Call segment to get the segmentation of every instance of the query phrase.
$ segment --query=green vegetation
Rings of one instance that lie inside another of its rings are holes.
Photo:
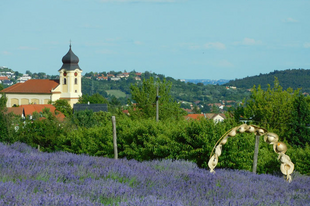
[[[281,71],[276,70],[267,74],[261,74],[254,76],[238,79],[232,80],[225,84],[223,85],[226,86],[235,86],[239,88],[242,88],[247,89],[252,88],[255,84],[256,86],[260,85],[262,89],[266,90],[268,88],[268,84],[272,83],[275,77],[277,77],[282,87],[286,90],[286,89],[291,88],[295,90],[300,89],[304,92],[310,93],[310,70],[308,69],[290,69]]]
[[[180,106],[177,102],[173,100],[170,94],[171,82],[167,82],[165,79],[162,81],[158,79],[156,81],[151,77],[150,79],[144,80],[141,85],[136,83],[135,85],[131,85],[130,90],[131,88],[132,99],[136,104],[129,108],[129,112],[132,117],[147,119],[150,118],[154,118],[156,115],[156,107],[155,103],[158,99],[159,109],[159,120],[172,119],[179,119],[186,115],[186,112],[180,108]]]
[[[127,95],[123,92],[119,90],[106,90],[107,94],[113,96],[115,96],[117,98],[123,97],[124,99],[126,96]]]
[[[249,124],[256,124],[278,134],[281,141],[285,142],[288,146],[287,154],[291,157],[297,171],[303,174],[309,174],[310,169],[309,124],[309,98],[302,95],[299,90],[288,89],[284,91],[276,78],[273,87],[269,86],[267,90],[254,86],[251,94],[239,107],[231,110],[224,122],[218,123],[205,119],[197,121],[187,121],[183,119],[180,106],[171,95],[173,83],[167,79],[155,78],[151,77],[131,85],[130,90],[132,102],[136,103],[128,106],[129,115],[123,114],[120,109],[111,110],[107,113],[103,112],[81,111],[68,116],[64,122],[60,122],[46,109],[41,115],[34,115],[33,119],[17,117],[5,113],[5,96],[1,97],[0,136],[0,141],[10,143],[18,141],[26,143],[34,147],[40,145],[41,151],[66,151],[78,154],[85,154],[97,156],[114,157],[111,116],[116,116],[119,158],[135,159],[139,161],[158,159],[185,159],[196,163],[200,167],[206,168],[209,156],[216,142],[225,132],[234,127],[241,124],[239,121],[240,117],[247,120]],[[251,170],[254,148],[254,135],[249,133],[243,133],[231,138],[225,145],[218,166],[223,168],[227,168]],[[271,145],[264,143],[261,137],[257,172],[262,173],[272,173],[279,170],[279,163]],[[80,98],[80,102],[103,103],[109,103],[109,105],[120,106],[120,102],[114,97],[109,101],[100,94],[96,93],[91,95],[85,94]],[[157,86],[159,90],[160,121],[155,121],[155,102],[157,94]],[[192,88],[201,89],[202,85],[192,84]],[[217,91],[222,95],[220,91],[210,89],[209,93]],[[62,108],[63,104],[55,104]]]
[[[71,117],[73,112],[73,111],[70,105],[67,100],[61,99],[58,100],[54,102],[52,102],[52,105],[55,106],[56,110],[60,111],[62,113],[67,117]]]
[[[204,85],[200,83],[195,84],[190,82],[186,83],[186,82],[174,79],[170,77],[165,77],[164,75],[146,72],[141,74],[141,80],[135,80],[136,75],[135,72],[130,72],[129,77],[120,79],[116,81],[110,80],[97,80],[97,77],[101,75],[108,75],[101,73],[90,73],[86,73],[82,79],[82,94],[92,95],[96,93],[100,94],[110,101],[114,97],[123,105],[127,104],[131,97],[131,85],[142,85],[143,80],[149,80],[150,78],[157,79],[162,82],[166,81],[171,83],[170,94],[173,100],[179,102],[185,101],[190,103],[195,104],[204,112],[209,112],[208,104],[213,103],[217,103],[230,100],[231,101],[230,105],[234,106],[234,105],[250,95],[249,91],[245,89],[234,89],[226,88],[226,86],[214,85]],[[115,75],[122,72],[108,72]],[[203,108],[207,108],[204,111]]]
[[[234,115],[236,120],[243,117],[252,123],[259,125],[278,134],[281,141],[287,141],[292,146],[304,148],[310,141],[309,133],[310,115],[310,109],[309,107],[310,97],[306,97],[301,94],[300,90],[294,90],[290,88],[283,90],[277,78],[275,79],[273,88],[269,85],[267,90],[263,90],[260,86],[254,86],[250,98],[244,101],[244,104],[234,110]]]

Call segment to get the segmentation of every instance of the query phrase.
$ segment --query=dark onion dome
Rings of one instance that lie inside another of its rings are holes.
[[[78,64],[79,60],[79,58],[75,55],[71,49],[71,45],[70,43],[70,48],[66,55],[62,58],[63,65],[62,66],[60,70],[62,69],[69,70],[73,70],[77,69],[81,70],[81,69]]]

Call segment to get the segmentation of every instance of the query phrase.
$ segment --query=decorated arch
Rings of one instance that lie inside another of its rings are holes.
[[[243,124],[241,125],[233,128],[226,132],[216,143],[210,155],[210,158],[208,164],[211,173],[215,173],[215,171],[214,170],[219,160],[219,158],[222,152],[222,148],[227,142],[230,137],[234,137],[235,136],[239,133],[243,133],[245,132],[249,133],[253,133],[259,138],[260,136],[264,136],[264,142],[265,142],[272,145],[273,146],[273,150],[279,155],[278,158],[281,164],[280,166],[280,170],[285,177],[287,181],[291,182],[292,179],[291,174],[293,173],[294,169],[294,165],[291,160],[289,156],[285,154],[287,150],[287,147],[285,143],[277,141],[279,140],[279,139],[278,135],[274,133],[269,132],[265,129],[255,125],[251,125]]]

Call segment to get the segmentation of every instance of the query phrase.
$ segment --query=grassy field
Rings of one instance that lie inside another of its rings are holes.
[[[106,91],[109,95],[113,95],[117,98],[124,97],[126,97],[126,94],[120,90],[106,90]]]

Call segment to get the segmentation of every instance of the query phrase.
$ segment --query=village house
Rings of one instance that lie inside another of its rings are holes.
[[[217,114],[215,113],[205,113],[203,114],[189,114],[184,117],[187,120],[198,120],[204,118],[211,120],[213,120],[215,123],[224,121],[226,118],[226,116],[222,113]]]
[[[27,74],[23,74],[23,76],[18,78],[17,81],[20,83],[22,83],[27,82],[25,81],[32,79],[30,78],[32,77]]]
[[[59,79],[54,80],[50,79],[29,79],[23,83],[18,83],[2,90],[0,93],[5,93],[7,100],[7,107],[22,105],[35,104],[47,104],[51,101],[55,101],[59,99],[63,99],[67,100],[71,107],[78,102],[79,97],[82,96],[81,83],[81,75],[82,71],[78,64],[79,59],[73,52],[70,45],[69,51],[67,53],[62,59],[63,64],[61,68],[58,70],[59,74]]]
[[[31,105],[22,105],[18,107],[11,107],[7,108],[6,114],[11,112],[19,116],[24,119],[28,116],[30,120],[31,119],[33,118],[33,114],[36,112],[40,115],[43,111],[44,108],[48,108],[49,110],[58,120],[63,121],[65,117],[64,114],[58,111],[56,111],[56,109],[53,105],[49,104],[43,104],[39,105],[33,104],[29,104]]]
[[[4,80],[9,80],[7,76],[0,76],[0,83],[3,83]]]

